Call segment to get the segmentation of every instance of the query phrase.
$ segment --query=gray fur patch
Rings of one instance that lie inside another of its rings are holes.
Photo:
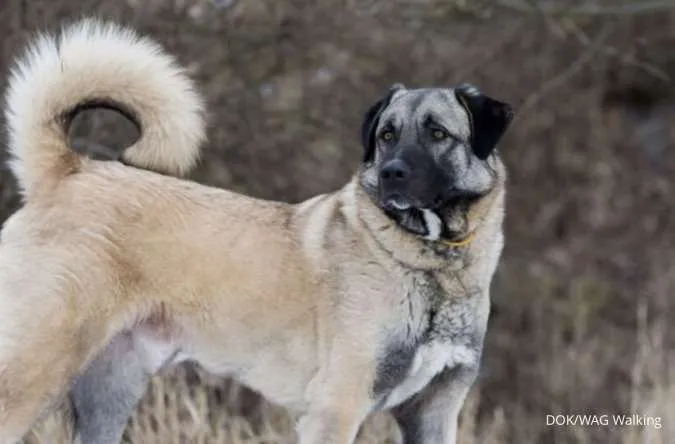
[[[121,334],[100,353],[83,373],[77,377],[70,394],[76,416],[75,432],[82,443],[115,444],[120,442],[128,420],[145,391],[151,377],[146,372],[138,355],[134,350],[131,334]]]
[[[416,345],[402,343],[388,346],[383,357],[378,363],[375,381],[373,385],[373,393],[376,398],[388,393],[405,379],[412,364],[416,350]]]

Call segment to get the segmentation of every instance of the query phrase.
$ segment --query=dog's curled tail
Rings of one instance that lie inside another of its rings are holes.
[[[86,167],[88,160],[70,149],[68,138],[69,125],[80,110],[99,106],[116,109],[136,123],[142,133],[138,140],[123,153],[122,159],[131,165],[174,174],[183,174],[196,164],[205,132],[203,104],[191,81],[173,58],[156,43],[122,26],[93,19],[86,19],[64,28],[59,36],[39,35],[15,64],[11,72],[6,97],[6,117],[9,139],[10,167],[16,176],[25,198],[39,189],[55,185],[57,181]]]

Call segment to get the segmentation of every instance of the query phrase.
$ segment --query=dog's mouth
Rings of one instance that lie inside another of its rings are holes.
[[[399,193],[393,193],[382,199],[380,204],[382,208],[386,211],[407,211],[415,206],[411,200],[405,196]]]
[[[439,195],[432,199],[426,199],[427,203],[401,193],[397,192],[388,194],[379,200],[380,206],[387,215],[395,220],[403,228],[412,233],[433,241],[444,240],[452,242],[460,242],[468,237],[468,225],[466,221],[466,216],[471,205],[481,198],[481,194],[469,192],[455,192]]]
[[[448,201],[441,196],[431,198],[427,196],[418,196],[414,193],[393,189],[395,190],[380,190],[379,205],[384,211],[393,212],[404,212],[412,210],[423,210],[428,209],[439,212]]]
[[[440,194],[432,199],[419,199],[397,192],[389,193],[380,199],[380,206],[386,211],[406,211],[414,208],[420,210],[428,209],[440,213],[451,211],[458,208],[467,208],[483,196],[479,193],[464,191],[454,191],[456,192],[447,193],[443,195]]]

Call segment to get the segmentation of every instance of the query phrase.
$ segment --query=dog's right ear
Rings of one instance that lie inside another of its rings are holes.
[[[388,105],[396,92],[405,89],[403,85],[398,83],[391,86],[387,95],[379,100],[369,108],[365,114],[361,128],[361,140],[364,150],[363,162],[366,163],[370,162],[374,159],[376,143],[376,136],[375,132],[379,122],[379,118],[382,112]]]

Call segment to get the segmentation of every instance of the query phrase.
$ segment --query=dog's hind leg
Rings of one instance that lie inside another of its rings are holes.
[[[168,365],[178,362],[179,351],[173,340],[173,330],[162,315],[155,314],[138,323],[131,329],[118,333],[102,351],[95,357],[82,374],[77,376],[71,389],[70,396],[75,412],[75,434],[82,444],[92,443],[101,444],[116,444],[120,442],[128,421],[145,392],[151,377]]]
[[[135,348],[131,332],[126,332],[119,335],[94,359],[83,373],[77,377],[71,389],[70,396],[75,412],[75,435],[81,443],[116,444],[120,442],[129,418],[143,395],[149,382],[150,376],[145,367],[140,352]]]
[[[89,350],[93,349],[100,332],[87,330],[81,322],[64,305],[64,299],[45,294],[44,298],[32,297],[39,294],[37,288],[31,287],[32,293],[14,292],[15,288],[22,291],[22,286],[8,285],[0,265],[0,442],[10,444],[18,442],[41,414],[45,413],[48,408],[55,405],[67,389],[68,385],[83,363]]]
[[[116,307],[111,301],[115,297],[105,291],[113,287],[102,273],[83,272],[84,266],[67,260],[68,256],[63,251],[45,247],[37,248],[25,242],[15,241],[9,236],[5,225],[0,253],[0,444],[13,444],[20,440],[40,416],[62,401],[75,377],[109,340],[110,330],[114,328],[106,320]],[[99,294],[99,298],[86,297],[85,294]],[[90,268],[91,262],[82,261]]]

